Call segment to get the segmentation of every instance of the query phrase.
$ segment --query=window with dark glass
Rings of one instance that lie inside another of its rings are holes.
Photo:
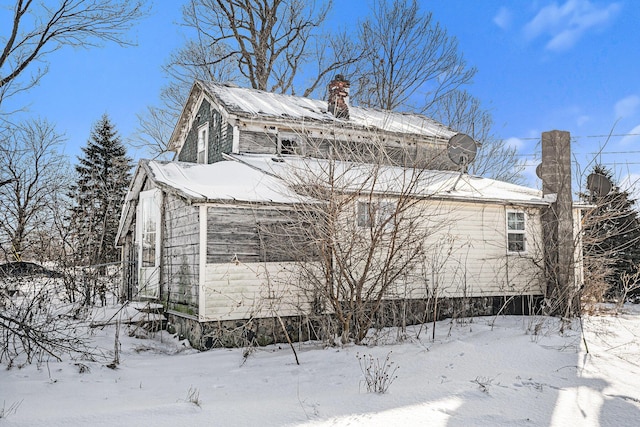
[[[295,155],[300,154],[299,151],[298,145],[296,141],[292,139],[282,139],[280,142],[281,146],[280,147],[280,154],[285,154]]]

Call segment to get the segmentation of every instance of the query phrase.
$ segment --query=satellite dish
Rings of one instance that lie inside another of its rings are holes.
[[[539,164],[536,168],[535,172],[536,172],[537,177],[540,179],[542,179],[542,164]]]
[[[451,161],[458,166],[465,167],[471,163],[472,163],[476,156],[477,150],[477,144],[471,137],[465,134],[459,133],[449,139],[448,144],[448,155]]]
[[[610,179],[606,176],[602,174],[594,172],[590,174],[587,178],[587,187],[591,194],[595,196],[606,196],[611,190],[613,185]]]

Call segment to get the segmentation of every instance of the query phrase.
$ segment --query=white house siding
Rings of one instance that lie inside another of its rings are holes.
[[[443,202],[436,204],[431,201],[424,204],[423,210],[427,225],[432,227],[433,233],[426,245],[426,268],[419,272],[428,281],[431,292],[436,288],[439,296],[452,297],[522,295],[540,295],[542,291],[539,265],[542,258],[542,243],[537,236],[541,236],[541,228],[539,210],[530,208],[526,209],[515,206],[508,207],[496,204],[464,203]],[[527,253],[509,254],[507,248],[506,214],[507,210],[517,210],[526,212],[526,225]]]
[[[162,281],[163,299],[166,299],[169,310],[194,315],[198,314],[199,264],[199,216],[197,208],[186,204],[183,199],[167,194],[165,198],[163,240],[163,269]]]
[[[291,283],[291,278],[295,276],[295,263],[288,263],[268,262],[264,263],[237,263],[207,264],[204,288],[206,301],[203,321],[214,321],[274,317],[278,315],[283,317],[298,315],[307,311],[309,306],[298,287]]]
[[[539,209],[511,207],[495,204],[437,202],[430,200],[420,205],[425,224],[432,231],[426,246],[426,259],[414,271],[389,292],[389,298],[426,298],[437,292],[437,297],[479,297],[542,294],[540,271],[535,263],[542,259],[541,244],[534,236],[541,235]],[[206,264],[206,276],[204,285],[206,302],[202,320],[210,321],[273,317],[276,312],[281,316],[293,316],[302,314],[309,309],[309,299],[296,283],[295,262],[269,262],[241,263],[227,262]],[[527,222],[527,252],[522,254],[507,254],[506,210],[521,210],[526,212]]]

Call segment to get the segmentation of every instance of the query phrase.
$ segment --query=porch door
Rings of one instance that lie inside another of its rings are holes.
[[[159,298],[160,294],[159,280],[160,276],[160,216],[161,194],[159,190],[140,191],[137,213],[136,232],[138,256],[138,297]]]

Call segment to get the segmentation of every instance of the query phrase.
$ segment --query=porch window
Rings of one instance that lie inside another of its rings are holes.
[[[507,214],[507,246],[508,252],[519,253],[526,251],[526,243],[525,224],[526,218],[524,212],[510,211]]]
[[[159,210],[157,192],[153,190],[140,193],[140,200],[139,221],[140,231],[139,238],[141,267],[157,267],[158,265],[159,221]]]
[[[379,224],[383,224],[387,228],[391,227],[396,223],[393,217],[396,210],[396,203],[388,200],[384,200],[379,202],[378,207],[378,218]]]
[[[198,137],[197,144],[197,163],[206,164],[208,159],[207,158],[208,136],[208,122],[198,128],[198,134],[197,132]]]

